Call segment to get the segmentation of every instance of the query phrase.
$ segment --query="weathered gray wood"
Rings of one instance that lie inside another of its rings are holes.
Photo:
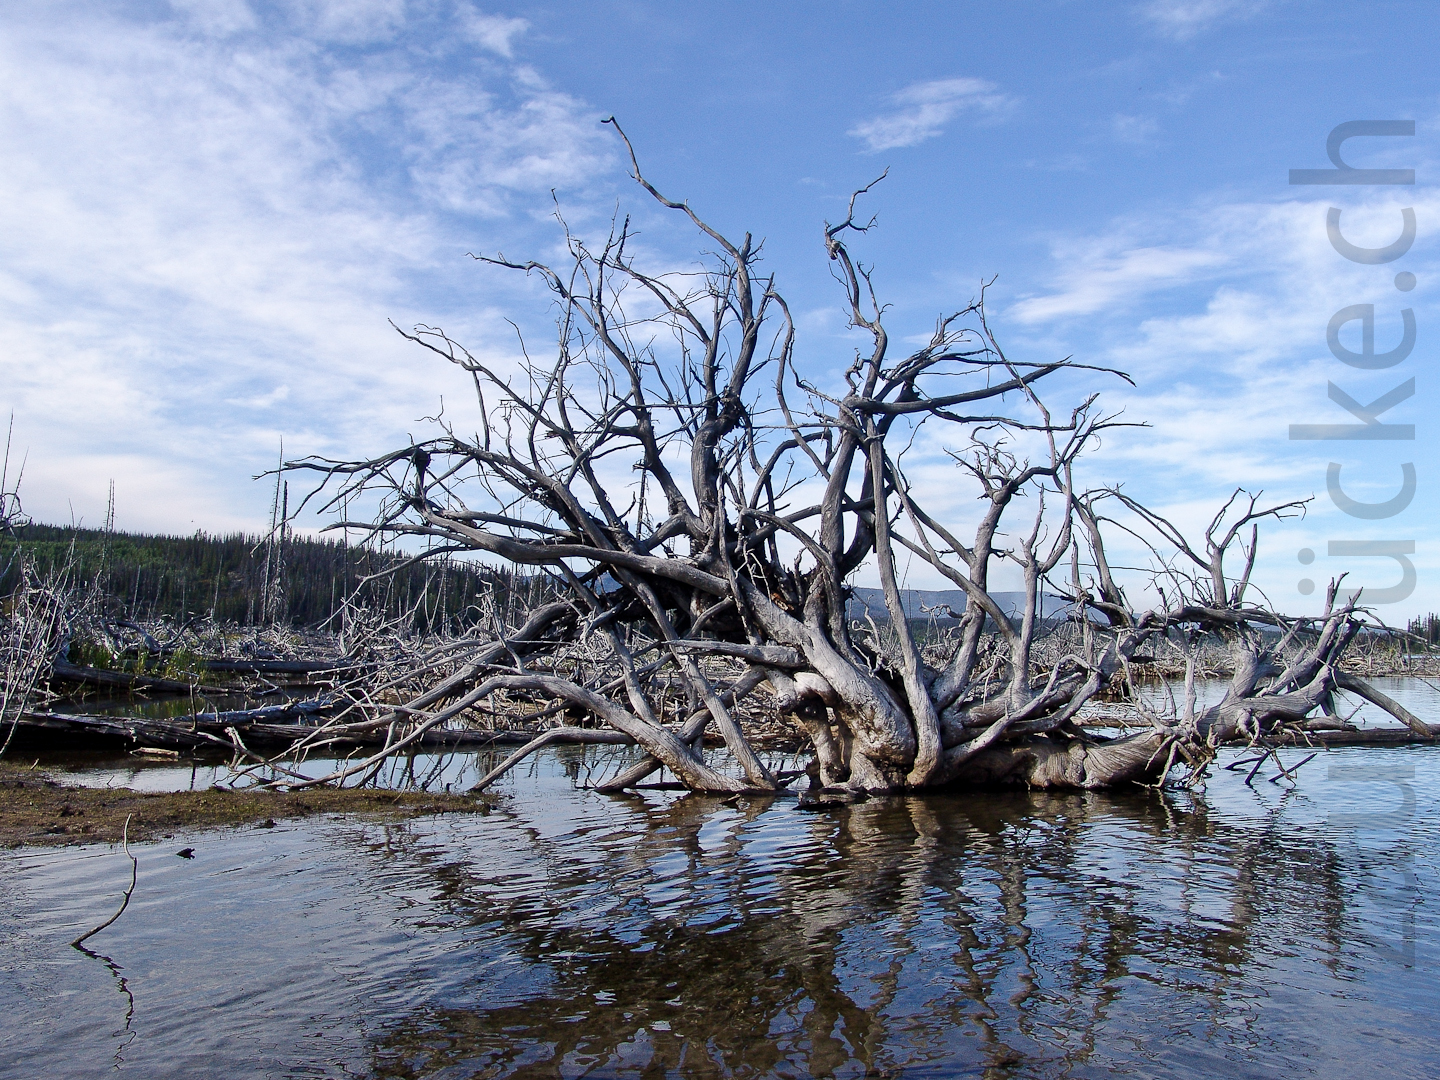
[[[1411,730],[1420,735],[1427,736],[1434,734],[1432,728],[1391,698],[1364,680],[1343,671],[1336,671],[1336,685],[1343,690],[1353,693],[1381,708],[1408,725]]]
[[[215,659],[205,661],[206,669],[213,672],[268,675],[279,674],[314,675],[318,674],[353,675],[373,667],[338,658],[331,660],[308,661],[284,660]]]
[[[386,730],[358,729],[311,723],[280,723],[286,707],[271,707],[266,709],[203,714],[167,720],[70,713],[27,713],[18,719],[17,736],[41,736],[46,743],[65,749],[88,750],[106,742],[120,741],[128,747],[145,747],[205,753],[229,753],[234,747],[225,729],[236,728],[248,746],[275,754],[305,739],[323,740],[328,747],[375,747],[385,745]],[[491,731],[439,729],[426,731],[412,743],[417,749],[459,751],[484,749],[492,746],[522,744],[542,733],[532,728]],[[559,743],[585,742],[630,745],[634,740],[616,730],[565,728],[550,740]]]
[[[829,396],[793,370],[796,326],[749,233],[735,243],[647,181],[627,140],[633,178],[662,206],[686,215],[710,253],[703,284],[631,261],[628,216],[598,251],[566,233],[566,266],[480,255],[480,261],[543,281],[563,316],[558,351],[498,370],[433,326],[400,334],[472,375],[488,409],[473,439],[445,424],[430,438],[353,460],[311,458],[282,466],[316,473],[334,511],[356,498],[381,498],[376,537],[410,537],[434,554],[487,553],[514,569],[541,567],[574,605],[574,619],[545,631],[546,656],[524,656],[509,643],[473,675],[518,701],[545,695],[634,737],[651,755],[604,786],[636,784],[662,762],[693,790],[734,790],[742,781],[710,771],[671,722],[704,709],[751,786],[776,787],[739,716],[715,693],[715,676],[740,660],[771,669],[782,700],[807,702],[799,716],[829,786],[873,794],[1005,781],[1081,789],[1162,780],[1177,763],[1198,783],[1219,744],[1257,740],[1332,711],[1338,671],[1371,636],[1390,632],[1331,582],[1322,615],[1297,618],[1272,610],[1252,586],[1261,526],[1303,514],[1307,499],[1265,505],[1258,494],[1236,488],[1199,532],[1189,532],[1115,486],[1085,488],[1078,477],[1087,454],[1111,428],[1129,424],[1088,396],[1053,408],[1039,394],[1071,360],[1007,358],[986,322],[983,297],[938,319],[929,343],[902,357],[884,324],[886,306],[848,246],[869,232],[852,196],[843,220],[824,227],[825,253],[843,289],[849,324],[868,339]],[[1110,742],[1076,736],[1074,718],[1103,692],[1142,702],[1135,666],[1172,654],[1184,661],[1185,695],[1143,731]],[[949,641],[920,637],[904,598],[902,564],[914,559],[966,596]],[[957,479],[973,496],[964,536],[930,510],[964,500],[939,473],[906,474],[905,458],[918,423],[949,432]],[[888,628],[850,621],[847,583],[862,566],[878,572]],[[667,359],[630,334],[623,286],[660,306],[646,315],[680,344]],[[1225,644],[1232,676],[1223,701],[1199,710],[1194,683],[1206,660],[1207,642]],[[1021,571],[1022,604],[1000,606],[990,576],[1005,564]],[[1144,568],[1111,566],[1106,537],[1147,549]],[[413,743],[414,705],[396,707],[395,751]],[[1429,727],[1374,690],[1367,695],[1424,738]],[[637,491],[610,486],[616,461],[639,473]],[[1056,623],[1044,600],[1061,590],[1074,623]],[[1128,575],[1130,590],[1161,601],[1146,611],[1125,594]]]
[[[208,693],[226,693],[226,688],[204,686],[199,683],[164,678],[135,673],[118,672],[73,664],[62,660],[56,660],[52,669],[52,678],[85,685],[128,690],[146,690],[161,693],[188,694],[193,691]]]
[[[1321,747],[1342,746],[1379,747],[1415,744],[1440,744],[1440,733],[1423,734],[1408,728],[1386,727],[1340,731],[1322,731],[1304,732],[1282,731],[1268,737],[1268,741],[1284,746],[1314,746]]]

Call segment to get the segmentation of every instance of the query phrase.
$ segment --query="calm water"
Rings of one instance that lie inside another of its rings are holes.
[[[786,799],[728,804],[683,794],[609,798],[573,788],[581,751],[560,750],[505,785],[494,812],[394,824],[325,820],[183,836],[137,847],[140,882],[128,912],[89,943],[104,957],[83,956],[65,943],[115,911],[129,863],[109,847],[0,853],[0,1077],[294,1077],[864,1076],[1427,1077],[1440,1074],[1440,1005],[1434,888],[1440,845],[1440,751],[1428,749],[1335,750],[1304,766],[1298,791],[1220,770],[1203,796],[1164,794],[894,798],[815,814]]]

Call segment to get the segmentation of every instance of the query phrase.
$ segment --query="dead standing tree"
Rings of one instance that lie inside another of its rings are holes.
[[[471,374],[479,401],[481,431],[465,439],[447,425],[442,436],[366,461],[301,460],[286,467],[322,471],[336,506],[379,492],[378,534],[427,537],[433,553],[473,552],[554,576],[568,599],[535,613],[521,638],[449,690],[469,702],[499,691],[559,701],[634,740],[647,756],[606,786],[633,786],[662,766],[696,791],[773,790],[780,784],[747,740],[735,703],[766,682],[813,746],[816,779],[826,788],[874,792],[993,782],[1082,788],[1161,779],[1178,757],[1202,766],[1216,742],[1326,708],[1336,684],[1335,661],[1361,625],[1354,605],[1340,604],[1315,625],[1246,605],[1255,541],[1243,528],[1294,508],[1251,509],[1237,527],[1207,533],[1210,576],[1175,580],[1166,609],[1133,615],[1105,557],[1107,496],[1137,513],[1157,544],[1199,558],[1169,525],[1120,494],[1076,490],[1076,459],[1115,419],[1098,412],[1092,395],[1057,419],[1038,395],[1041,383],[1076,363],[1011,361],[988,330],[982,300],[939,320],[927,345],[896,361],[868,271],[854,260],[848,245],[868,228],[850,212],[823,236],[852,321],[868,343],[843,372],[843,390],[829,394],[794,371],[795,324],[749,233],[735,243],[645,179],[631,150],[635,181],[661,205],[683,215],[716,250],[700,274],[650,273],[636,264],[628,218],[595,250],[566,229],[570,263],[562,268],[486,255],[480,261],[541,279],[555,299],[559,330],[554,358],[527,361],[521,375],[495,369],[435,327],[402,334]],[[1109,741],[1086,735],[1075,723],[1080,708],[1111,683],[1132,678],[1132,659],[1148,641],[1221,628],[1250,658],[1220,711],[1154,718],[1152,730]],[[968,541],[930,512],[900,463],[918,425],[946,428],[959,469],[975,483],[981,519]],[[954,646],[938,663],[912,632],[896,571],[902,557],[920,558],[967,594]],[[1041,670],[1031,653],[1042,628],[1042,597],[1057,568],[1086,624],[1085,645]],[[886,652],[846,618],[847,579],[868,563],[878,571],[897,649]],[[1019,564],[1026,603],[1016,618],[991,597],[990,574],[1002,559]],[[737,770],[716,769],[699,751],[707,728],[723,737]],[[1272,672],[1276,651],[1254,627],[1281,626],[1297,659]],[[1240,548],[1248,561],[1241,582],[1226,578],[1223,558]],[[1007,513],[1030,515],[1019,533],[1001,532]],[[745,668],[722,683],[715,657]]]

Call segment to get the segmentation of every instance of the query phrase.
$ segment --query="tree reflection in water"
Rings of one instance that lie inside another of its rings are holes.
[[[383,840],[434,883],[441,907],[463,921],[475,962],[464,983],[386,1029],[374,1049],[374,1067],[384,1076],[1086,1076],[1121,1070],[1172,1075],[1275,1075],[1317,1048],[1312,1001],[1344,992],[1364,935],[1351,906],[1357,882],[1343,871],[1339,846],[1289,824],[1283,801],[1248,819],[1215,824],[1202,801],[1159,793],[1051,795],[1020,793],[976,797],[891,798],[810,814],[785,801],[724,803],[689,795],[666,802],[573,795],[569,821],[493,813],[481,832],[439,842],[396,827]]]

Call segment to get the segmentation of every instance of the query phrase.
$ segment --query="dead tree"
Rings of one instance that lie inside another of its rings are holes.
[[[565,229],[570,261],[561,266],[479,255],[489,265],[540,279],[553,297],[558,327],[555,352],[516,371],[497,369],[433,326],[399,333],[470,374],[477,395],[479,431],[467,438],[445,423],[437,437],[363,461],[302,460],[285,467],[320,471],[331,509],[379,495],[376,535],[425,538],[431,554],[472,553],[554,579],[565,598],[453,691],[470,699],[497,691],[556,701],[633,739],[647,755],[608,786],[633,786],[663,766],[693,790],[773,790],[780,783],[751,745],[734,703],[765,684],[813,748],[815,784],[842,792],[911,790],[995,782],[1085,788],[1161,780],[1178,759],[1201,768],[1217,744],[1326,711],[1342,680],[1335,665],[1364,622],[1354,603],[1334,603],[1322,620],[1291,620],[1250,602],[1258,524],[1302,507],[1227,504],[1197,550],[1168,522],[1120,492],[1083,490],[1074,477],[1082,455],[1117,418],[1099,411],[1094,393],[1056,413],[1040,397],[1043,386],[1125,376],[1063,360],[1024,362],[1007,357],[989,330],[981,299],[938,320],[925,346],[896,358],[871,278],[849,247],[872,225],[856,219],[857,192],[843,221],[825,227],[824,246],[863,348],[824,386],[800,377],[794,363],[796,327],[773,278],[758,274],[759,246],[749,234],[734,242],[643,177],[632,149],[633,178],[657,203],[685,217],[713,252],[697,273],[651,273],[633,258],[630,220],[619,218],[598,248]],[[1100,690],[1134,684],[1143,648],[1221,633],[1241,657],[1228,698],[1214,710],[1153,716],[1149,730],[1108,741],[1085,733],[1075,721]],[[965,538],[907,478],[904,455],[920,432],[948,447],[979,508]],[[921,560],[968,597],[948,649],[920,640],[906,612],[897,567],[903,557]],[[1105,545],[1117,528],[1146,537],[1157,555],[1159,608],[1137,615],[1111,571]],[[1067,595],[1082,645],[1043,667],[1034,656],[1046,592]],[[848,582],[862,570],[879,575],[889,619],[890,648],[847,612]],[[1023,610],[1002,610],[990,582],[1000,562],[1016,564],[1023,579]],[[707,728],[723,738],[734,766],[720,767],[699,752]],[[720,657],[744,671],[722,681]],[[1233,577],[1226,556],[1245,563]]]

